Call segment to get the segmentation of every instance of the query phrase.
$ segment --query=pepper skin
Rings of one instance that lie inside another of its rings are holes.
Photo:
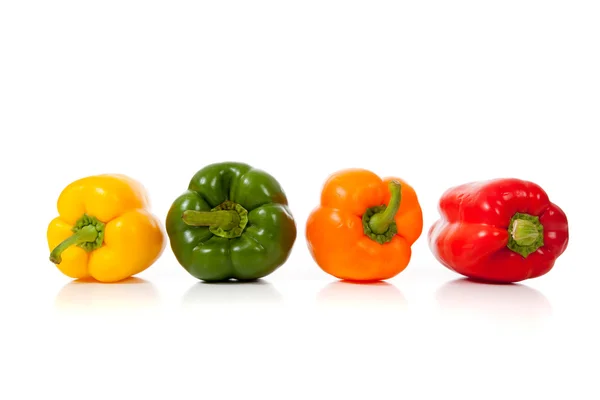
[[[343,280],[363,282],[386,280],[395,276],[401,272],[408,266],[411,256],[411,246],[421,235],[423,227],[422,211],[415,190],[404,181],[398,178],[390,178],[382,179],[372,172],[362,169],[347,169],[335,173],[328,178],[321,193],[321,203],[309,216],[306,227],[306,237],[311,255],[322,270],[331,275]]]
[[[429,246],[434,255],[441,264],[458,273],[475,280],[503,283],[512,283],[542,276],[551,270],[556,260],[566,249],[569,240],[568,221],[564,212],[556,205],[550,202],[547,193],[535,183],[511,178],[469,183],[451,188],[444,193],[439,202],[440,219],[433,224],[428,233]]]
[[[100,282],[117,282],[139,273],[151,266],[164,250],[166,237],[160,221],[149,210],[149,202],[147,193],[140,183],[124,175],[104,174],[80,179],[68,185],[60,194],[57,205],[59,215],[50,222],[47,231],[48,246],[51,251],[50,259],[62,273],[74,279],[85,278],[92,278]]]
[[[246,281],[259,279],[272,273],[287,261],[296,238],[296,224],[289,208],[287,198],[279,183],[269,174],[242,163],[227,162],[208,165],[196,173],[189,183],[188,189],[173,202],[166,219],[166,227],[172,250],[178,261],[190,274],[200,280],[214,282],[231,280]]]

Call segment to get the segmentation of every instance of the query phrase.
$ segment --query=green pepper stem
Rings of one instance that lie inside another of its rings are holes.
[[[183,220],[187,225],[194,226],[207,226],[213,228],[220,228],[224,230],[230,230],[240,225],[240,217],[239,213],[233,210],[205,211],[187,210],[184,211],[182,216]]]
[[[68,248],[74,245],[79,245],[83,243],[94,242],[97,240],[99,233],[95,226],[91,225],[88,225],[83,227],[71,236],[63,241],[58,246],[54,248],[50,255],[50,260],[54,263],[59,265],[62,261],[62,253]]]
[[[523,219],[515,219],[513,222],[511,235],[515,242],[520,246],[529,246],[535,243],[538,239],[540,235],[540,232],[537,225],[530,221]]]
[[[391,193],[391,195],[389,203],[383,212],[378,213],[372,216],[369,221],[369,226],[372,232],[376,234],[382,234],[386,232],[394,221],[396,215],[399,209],[401,200],[401,184],[397,181],[389,181],[388,187]]]

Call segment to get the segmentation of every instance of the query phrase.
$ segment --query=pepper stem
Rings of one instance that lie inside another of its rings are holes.
[[[205,211],[185,210],[182,216],[183,220],[187,225],[196,226],[205,226],[215,228],[219,227],[224,230],[229,230],[239,225],[240,219],[239,214],[235,211],[231,210],[211,211]]]
[[[539,231],[535,224],[529,221],[522,219],[516,219],[513,223],[512,231],[511,233],[512,237],[518,245],[523,246],[528,246],[536,242],[537,238],[541,235]]]
[[[396,215],[399,209],[401,200],[401,184],[397,181],[390,181],[388,185],[391,195],[389,203],[383,212],[376,213],[369,219],[369,226],[372,232],[379,235],[386,232],[394,221]]]
[[[544,245],[543,226],[539,220],[539,217],[517,212],[511,219],[508,230],[509,236],[507,247],[511,250],[525,257],[533,253]]]
[[[239,204],[228,200],[209,211],[185,210],[182,214],[182,219],[184,223],[190,226],[203,227],[207,227],[214,235],[225,238],[233,238],[241,236],[248,222],[248,211]]]
[[[62,261],[62,253],[68,248],[74,245],[80,245],[86,243],[92,243],[96,241],[98,237],[99,233],[94,225],[87,225],[76,231],[73,235],[66,239],[57,246],[53,250],[50,255],[50,260],[54,263],[59,265]]]
[[[397,233],[397,228],[395,218],[400,206],[401,198],[401,184],[397,181],[390,181],[388,187],[391,193],[390,200],[387,206],[383,205],[368,208],[362,216],[363,231],[366,236],[378,243],[382,245],[392,240]]]

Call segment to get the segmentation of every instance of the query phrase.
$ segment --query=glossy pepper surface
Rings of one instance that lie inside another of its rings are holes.
[[[105,174],[79,179],[65,187],[58,199],[57,206],[59,215],[50,222],[47,231],[48,246],[51,251],[50,259],[62,273],[72,278],[92,278],[101,282],[116,282],[140,273],[152,265],[161,254],[165,246],[166,237],[160,221],[150,212],[147,192],[139,182],[126,176]]]
[[[415,190],[407,183],[399,178],[381,178],[371,171],[360,169],[346,169],[333,174],[327,179],[322,190],[320,205],[312,211],[307,221],[306,234],[309,249],[317,264],[327,273],[340,279],[355,281],[376,281],[391,278],[403,271],[408,265],[411,258],[411,246],[421,235],[423,227],[422,211]]]
[[[287,197],[277,180],[266,172],[242,163],[227,162],[208,165],[196,173],[189,182],[188,189],[174,201],[167,216],[166,227],[172,249],[178,261],[192,276],[205,281],[254,280],[267,276],[285,263],[289,256],[296,238],[296,225],[288,205]]]
[[[542,276],[551,270],[557,258],[565,251],[569,241],[568,221],[564,212],[549,200],[547,193],[535,183],[517,179],[496,179],[486,181],[463,184],[449,189],[441,197],[439,203],[440,219],[433,224],[428,233],[429,245],[434,255],[443,265],[460,274],[478,280],[505,283],[517,282]]]

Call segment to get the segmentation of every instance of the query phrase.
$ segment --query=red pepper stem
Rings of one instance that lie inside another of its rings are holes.
[[[540,233],[536,225],[528,220],[519,219],[514,220],[511,234],[516,243],[521,246],[528,246],[536,242],[536,241],[540,235]]]
[[[88,225],[83,227],[71,236],[63,241],[58,246],[54,248],[50,255],[50,260],[54,263],[59,265],[62,261],[62,253],[68,248],[74,245],[80,245],[84,243],[92,243],[96,241],[98,237],[99,233],[95,226],[91,225]]]
[[[229,230],[239,225],[240,219],[238,212],[231,210],[207,211],[187,210],[183,212],[183,220],[187,225],[194,226],[204,226],[216,228],[220,228],[224,230]]]
[[[372,232],[376,234],[382,234],[387,231],[392,223],[394,223],[395,217],[399,209],[401,201],[401,184],[397,181],[389,181],[388,187],[391,193],[390,201],[384,211],[373,215],[369,221],[369,226]]]
[[[508,231],[509,236],[507,246],[511,250],[526,258],[531,254],[535,252],[544,245],[544,228],[539,219],[539,217],[523,213],[516,213],[510,220]]]

